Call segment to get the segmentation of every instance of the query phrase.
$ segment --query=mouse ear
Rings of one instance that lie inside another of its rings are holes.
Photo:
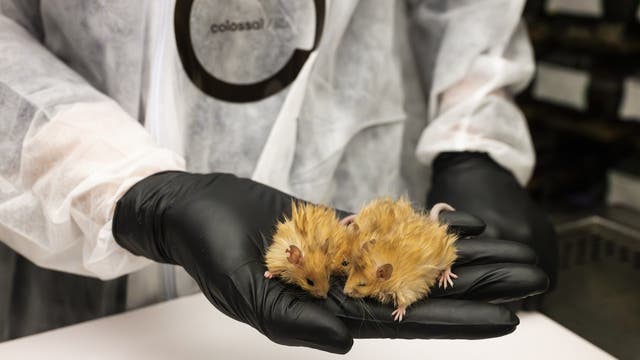
[[[352,225],[356,217],[355,213],[340,220],[339,223],[342,225],[347,226]]]
[[[347,227],[348,229],[349,230],[353,232],[358,232],[360,230],[358,224],[354,222],[349,223]]]
[[[376,239],[374,238],[371,239],[365,242],[362,246],[362,251],[367,251],[376,243]]]
[[[298,247],[294,245],[290,245],[290,247],[284,252],[288,254],[287,259],[290,263],[296,265],[300,265],[302,264],[303,256],[302,252]]]
[[[298,203],[292,200],[292,215],[291,217],[296,229],[303,237],[307,237],[305,223],[305,209],[304,204]]]
[[[323,253],[327,253],[329,249],[330,241],[329,237],[328,239],[327,237],[321,247],[321,250]]]
[[[376,272],[376,276],[378,279],[382,279],[387,280],[391,277],[393,271],[393,267],[392,265],[388,263],[378,267]]]

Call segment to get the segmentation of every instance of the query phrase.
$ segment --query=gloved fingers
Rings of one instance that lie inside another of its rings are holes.
[[[478,217],[462,211],[443,211],[438,217],[440,222],[448,224],[448,229],[450,233],[458,234],[461,238],[480,235],[486,229],[486,224]]]
[[[313,298],[300,289],[283,283],[278,278],[268,279],[264,278],[264,265],[254,262],[241,267],[232,274],[233,280],[241,295],[237,302],[246,301],[248,308],[256,312],[257,326],[268,338],[277,343],[290,346],[305,346],[329,352],[343,354],[349,351],[353,344],[353,339],[346,326],[327,308],[322,300]]]
[[[484,264],[499,263],[512,263],[535,264],[537,257],[533,249],[526,245],[518,242],[494,239],[480,239],[473,238],[469,239],[460,239],[455,243],[458,257],[455,262],[455,266]]]
[[[344,354],[350,350],[353,344],[353,340],[349,331],[345,325],[322,304],[310,299],[306,301],[291,294],[282,294],[278,301],[273,305],[272,312],[268,317],[268,322],[263,326],[267,335],[272,341],[285,345],[310,347],[333,353]]]
[[[454,267],[453,272],[459,277],[453,281],[454,285],[445,289],[436,285],[432,288],[430,297],[435,298],[463,299],[485,301],[493,303],[502,303],[517,300],[544,292],[548,288],[549,280],[547,276],[541,269],[529,264],[504,263],[500,264],[485,264],[469,266]]]
[[[335,309],[337,317],[345,323],[354,338],[452,339],[475,339],[501,336],[511,333],[519,323],[519,319],[513,313],[503,306],[466,300],[440,299],[425,299],[408,307],[405,317],[400,321],[394,321],[392,314],[394,307],[389,304],[381,304],[374,300],[349,298],[339,292],[332,294],[327,302]]]

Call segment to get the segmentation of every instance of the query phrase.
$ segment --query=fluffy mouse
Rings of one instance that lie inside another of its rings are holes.
[[[292,205],[292,216],[277,224],[272,244],[268,249],[265,255],[265,261],[267,269],[264,276],[268,278],[278,277],[285,282],[296,285],[316,297],[326,298],[329,290],[329,282],[333,267],[340,265],[335,263],[337,248],[335,244],[345,241],[346,233],[346,227],[340,224],[335,211],[327,207],[305,203],[294,203]]]
[[[437,204],[428,215],[414,210],[407,200],[380,199],[372,202],[365,206],[351,221],[349,234],[353,246],[350,254],[351,260],[344,290],[346,295],[357,298],[372,297],[383,303],[393,303],[396,308],[391,315],[400,322],[405,316],[407,307],[426,296],[437,281],[442,286],[453,285],[453,279],[458,277],[451,272],[451,267],[456,258],[456,249],[454,245],[457,238],[454,234],[449,234],[446,225],[439,223],[437,219],[440,211],[454,209],[446,204]]]

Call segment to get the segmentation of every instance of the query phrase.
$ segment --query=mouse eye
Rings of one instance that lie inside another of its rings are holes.
[[[314,283],[311,279],[307,278],[306,281],[309,286],[314,286]]]
[[[362,282],[361,282],[357,284],[358,287],[362,287],[366,286],[366,283]]]
[[[341,265],[346,267],[347,266],[349,265],[349,262],[345,260],[345,261],[342,262]]]

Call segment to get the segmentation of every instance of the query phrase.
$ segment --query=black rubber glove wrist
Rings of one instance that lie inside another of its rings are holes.
[[[537,252],[540,267],[549,275],[553,287],[557,272],[557,252],[554,229],[546,213],[534,203],[524,188],[520,185],[511,172],[500,166],[487,153],[467,152],[451,152],[440,154],[433,163],[433,172],[431,189],[426,202],[430,205],[440,202],[450,203],[457,210],[476,215],[488,225],[483,237],[499,238],[516,241],[530,246]]]
[[[349,350],[355,337],[444,338],[478,338],[502,335],[513,331],[518,323],[517,317],[503,306],[487,303],[525,297],[545,290],[547,283],[546,276],[532,264],[532,252],[527,247],[509,242],[461,240],[459,248],[460,260],[453,270],[464,274],[464,280],[458,279],[453,290],[433,290],[432,299],[426,299],[410,307],[406,318],[400,324],[391,318],[392,306],[346,298],[341,291],[340,278],[336,280],[327,300],[314,299],[298,289],[275,280],[264,279],[263,255],[270,244],[276,222],[291,212],[291,196],[261,184],[227,174],[194,174],[179,172],[165,172],[143,179],[129,190],[118,203],[113,219],[113,232],[117,242],[131,252],[162,262],[182,265],[197,282],[205,295],[214,306],[229,316],[250,325],[276,342],[288,345],[312,347],[341,354]],[[460,232],[469,234],[478,232],[479,227],[461,225],[470,219],[453,214]]]
[[[181,186],[172,186],[175,182],[179,182],[185,173],[178,171],[169,171],[155,174],[144,179],[133,187],[117,202],[112,225],[115,240],[121,246],[136,255],[143,256],[161,263],[178,264],[168,252],[165,234],[162,227],[164,223],[163,217],[170,208],[172,203],[176,201],[182,188]]]

